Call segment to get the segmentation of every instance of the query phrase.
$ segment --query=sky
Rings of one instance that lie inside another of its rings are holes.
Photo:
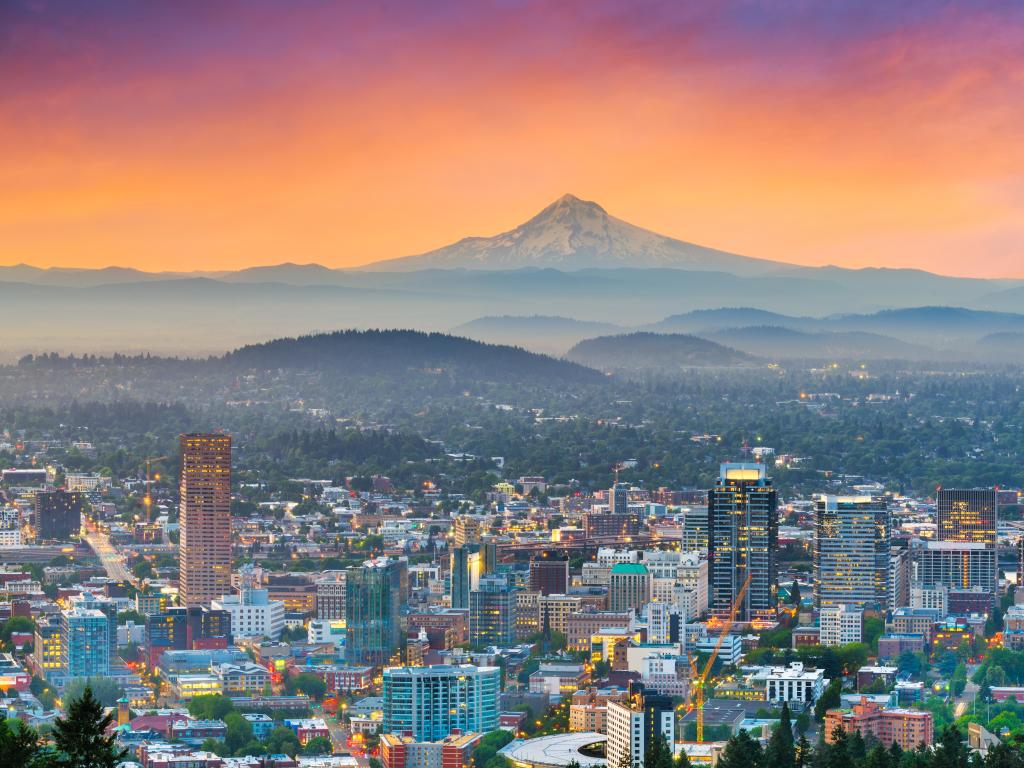
[[[566,192],[598,202],[614,216],[673,237],[751,256],[810,265],[913,267],[946,274],[1024,278],[1024,2],[985,2],[797,0],[674,2],[592,0],[375,2],[264,1],[6,0],[0,3],[0,263],[72,267],[131,266],[152,271],[218,270],[289,261],[343,267],[423,252],[471,235],[490,235],[512,228]]]

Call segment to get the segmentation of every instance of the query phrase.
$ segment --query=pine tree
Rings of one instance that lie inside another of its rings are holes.
[[[813,757],[811,747],[804,734],[801,733],[800,738],[797,744],[795,752],[795,764],[796,768],[804,768],[810,765]]]
[[[936,768],[968,768],[969,752],[961,737],[960,731],[956,726],[951,724],[944,729],[933,753],[932,765]]]
[[[763,762],[763,753],[759,743],[751,738],[747,731],[741,730],[738,735],[731,737],[725,747],[717,764],[717,768],[759,768]]]
[[[0,765],[6,765],[24,767],[41,764],[43,757],[40,746],[38,733],[22,721],[10,720],[6,721],[0,720]]]
[[[788,704],[784,702],[779,724],[773,732],[765,754],[765,764],[774,768],[795,768],[796,764],[792,726]]]
[[[105,734],[114,719],[113,713],[104,714],[103,706],[94,696],[91,688],[87,686],[81,696],[69,703],[66,717],[56,719],[54,726],[54,742],[58,755],[53,764],[59,768],[115,768],[127,753],[115,747],[115,736]]]

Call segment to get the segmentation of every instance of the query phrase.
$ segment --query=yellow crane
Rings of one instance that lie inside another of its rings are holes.
[[[688,657],[692,673],[687,708],[691,711],[696,708],[697,729],[696,738],[697,743],[703,743],[704,719],[704,690],[705,684],[726,637],[729,633],[735,620],[736,615],[751,581],[752,573],[748,572],[731,607],[729,617],[724,623],[715,646],[702,672],[698,672],[697,665],[692,656]],[[697,699],[694,705],[694,695]]]

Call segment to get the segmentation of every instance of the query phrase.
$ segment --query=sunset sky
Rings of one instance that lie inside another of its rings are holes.
[[[0,3],[0,263],[51,266],[133,266],[149,270],[225,269],[290,261],[349,266],[431,250],[467,235],[488,235],[512,228],[567,191],[600,203],[613,215],[667,235],[752,256],[800,263],[921,268],[949,274],[1024,278],[1024,2],[779,0],[759,2],[517,2],[320,2],[80,0],[6,0]]]

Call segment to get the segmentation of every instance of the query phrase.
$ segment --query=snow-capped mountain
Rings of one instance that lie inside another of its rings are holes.
[[[595,268],[674,268],[754,274],[780,267],[779,263],[746,257],[697,245],[654,233],[609,215],[599,204],[565,194],[528,221],[512,230],[490,237],[467,237],[451,245],[418,255],[377,262],[366,268],[376,270],[406,271],[433,268],[447,269],[456,268],[502,270],[532,267],[571,270]]]

